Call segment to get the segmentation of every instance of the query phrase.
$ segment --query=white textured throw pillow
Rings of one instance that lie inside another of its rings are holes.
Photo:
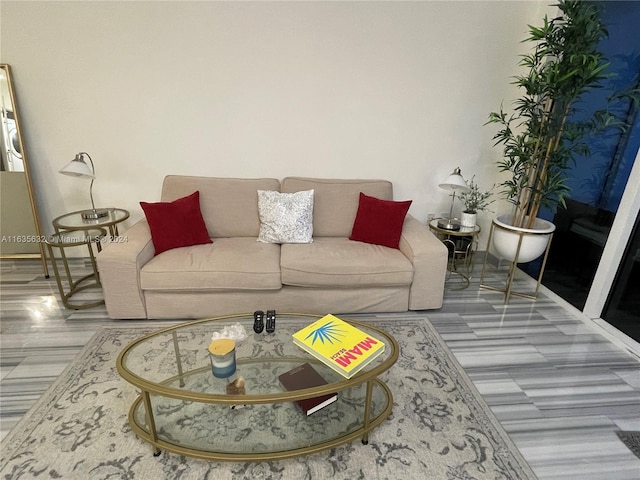
[[[311,243],[313,231],[313,210],[314,190],[302,191],[294,193],[282,193],[275,191],[258,190],[258,208],[261,225],[258,240],[265,243]]]

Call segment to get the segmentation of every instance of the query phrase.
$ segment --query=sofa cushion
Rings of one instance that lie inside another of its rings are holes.
[[[272,290],[281,288],[280,265],[280,245],[257,242],[255,237],[237,237],[235,238],[218,238],[211,244],[173,249],[156,256],[141,268],[140,281],[142,290],[169,290],[196,291],[219,290]]]
[[[343,237],[314,237],[314,242],[310,244],[286,244],[281,246],[281,272],[283,284],[308,287],[330,286],[336,287],[404,286],[411,284],[413,277],[413,265],[400,251],[382,246],[352,241]]]
[[[383,180],[322,179],[298,177],[288,177],[283,179],[280,191],[288,193],[314,189],[313,234],[315,238],[324,236],[333,237],[349,237],[351,233],[359,203],[359,192],[384,200],[393,200],[393,190],[391,182]]]
[[[177,176],[171,175],[164,178],[161,201],[171,201],[184,196],[196,190],[200,191],[200,204],[203,217],[210,237],[258,237],[260,225],[257,202],[257,190],[280,190],[280,180],[268,178],[248,179],[184,176]]]
[[[201,212],[199,200],[199,192],[196,191],[189,195],[170,202],[158,202],[154,203],[140,202],[149,226],[156,255],[170,249],[194,245],[211,243]]]
[[[387,200],[382,200],[360,193],[360,198],[359,205],[350,238],[352,240],[375,244],[397,249],[402,232],[405,217],[412,202],[411,200],[398,202]]]
[[[313,232],[313,204],[314,190],[291,193],[282,193],[274,191],[258,190],[258,208],[261,225],[258,240],[267,243],[311,243]]]

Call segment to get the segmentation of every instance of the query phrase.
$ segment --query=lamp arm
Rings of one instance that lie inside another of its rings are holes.
[[[453,190],[452,199],[449,216],[449,220],[453,219],[452,215],[455,201],[456,192],[457,191]]]
[[[96,210],[94,202],[92,190],[94,181],[95,179],[95,167],[91,157],[87,152],[79,152],[81,156],[85,155],[89,158],[93,175],[93,178],[91,179],[90,188],[90,197],[93,211],[97,211]]]
[[[94,180],[94,179],[91,180],[90,189],[90,197],[92,205],[92,207],[93,211],[97,211],[96,210],[93,197],[92,191]]]

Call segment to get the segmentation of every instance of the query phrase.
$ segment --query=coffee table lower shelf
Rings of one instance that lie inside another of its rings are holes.
[[[375,324],[349,320],[351,324],[386,345],[384,351],[348,380],[296,346],[291,340],[293,334],[316,319],[315,315],[278,313],[278,327],[273,333],[248,335],[236,344],[236,369],[234,375],[245,379],[242,394],[229,394],[228,385],[235,377],[220,378],[213,375],[209,346],[213,332],[220,332],[230,324],[242,326],[246,332],[251,332],[254,320],[251,314],[241,314],[190,321],[153,331],[134,340],[121,351],[116,361],[117,373],[139,390],[129,410],[129,425],[134,433],[153,446],[156,456],[162,450],[204,459],[232,461],[259,461],[283,459],[319,452],[359,438],[366,444],[371,431],[377,427],[392,413],[393,395],[385,382],[387,372],[398,359],[400,348],[394,337]],[[305,363],[310,363],[326,381],[326,385],[289,391],[285,390],[279,380],[280,376]],[[297,405],[297,401],[336,392],[338,399],[308,417]]]
[[[242,405],[232,409],[230,405],[190,402],[185,412],[185,400],[150,395],[157,438],[155,441],[146,421],[145,392],[138,396],[129,411],[129,424],[138,437],[154,446],[156,454],[163,450],[198,458],[221,461],[260,461],[277,460],[315,453],[358,439],[367,444],[370,432],[381,424],[392,413],[393,397],[389,387],[381,380],[376,378],[363,384],[338,392],[338,401],[307,417],[291,402],[282,402]],[[367,391],[370,387],[370,412],[365,412]],[[345,427],[332,435],[326,425]],[[251,424],[258,428],[258,432],[253,431]],[[277,423],[284,420],[283,426]],[[356,423],[357,415],[361,420]],[[177,421],[176,416],[183,417]],[[167,417],[165,423],[162,417]]]

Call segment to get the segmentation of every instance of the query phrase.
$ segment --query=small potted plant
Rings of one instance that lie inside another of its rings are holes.
[[[477,213],[483,211],[487,211],[490,204],[495,201],[491,199],[493,186],[489,191],[480,191],[478,184],[474,182],[475,176],[473,176],[470,180],[466,182],[469,190],[460,194],[460,198],[464,205],[461,221],[462,227],[475,227],[477,218]]]

